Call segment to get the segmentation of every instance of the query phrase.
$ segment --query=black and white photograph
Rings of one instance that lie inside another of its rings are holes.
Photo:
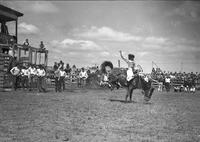
[[[0,142],[200,142],[200,137],[200,8],[200,1],[193,0],[87,0],[0,0],[0,123]]]

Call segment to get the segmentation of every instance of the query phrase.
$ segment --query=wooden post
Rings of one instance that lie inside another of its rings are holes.
[[[41,53],[39,51],[39,65],[41,62]]]
[[[32,54],[33,50],[31,48],[30,53],[30,61],[32,65],[33,63],[33,58],[32,60],[33,55]]]
[[[28,51],[30,52],[28,53],[29,59],[29,63],[33,64],[32,63],[32,58],[31,60],[32,56],[31,54],[32,54],[31,50],[32,51],[30,47],[29,47]]]
[[[45,66],[47,66],[48,62],[48,51],[46,51],[45,54]]]
[[[37,62],[37,50],[35,50],[35,65]]]
[[[46,50],[44,53],[44,64],[46,67]]]
[[[18,18],[16,19],[15,30],[16,42],[17,44],[18,42]]]
[[[120,69],[120,60],[118,60],[118,66]]]
[[[15,55],[15,49],[14,51],[15,47],[15,44],[13,44],[12,47],[12,57],[16,56]]]
[[[18,46],[17,51],[17,61],[19,61],[20,57],[20,48]]]

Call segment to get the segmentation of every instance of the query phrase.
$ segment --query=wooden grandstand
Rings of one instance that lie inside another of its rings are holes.
[[[1,25],[0,40],[0,91],[4,90],[7,88],[11,88],[12,84],[11,79],[11,74],[9,73],[10,67],[10,66],[14,64],[13,61],[18,63],[25,64],[33,64],[37,65],[41,64],[46,67],[47,67],[48,61],[48,52],[49,51],[44,48],[37,48],[35,47],[18,44],[18,18],[23,16],[23,13],[17,11],[5,6],[1,5],[0,6],[0,21]],[[8,27],[5,24],[10,23],[15,25],[15,31],[14,35],[10,35]]]

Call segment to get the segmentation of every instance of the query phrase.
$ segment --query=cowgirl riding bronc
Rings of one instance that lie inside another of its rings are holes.
[[[122,51],[119,51],[120,53],[121,58],[126,62],[128,66],[127,75],[127,80],[128,82],[132,79],[134,78],[134,74],[137,70],[135,68],[135,61],[134,60],[135,56],[132,54],[128,54],[128,59],[124,58],[122,54]]]

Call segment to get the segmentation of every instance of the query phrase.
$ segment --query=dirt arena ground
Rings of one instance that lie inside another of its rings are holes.
[[[155,92],[150,104],[143,104],[143,98],[139,90],[134,90],[134,96],[135,102],[127,103],[123,101],[125,97],[125,90],[115,90],[111,92],[108,90],[92,90],[84,89],[82,90],[66,91],[62,93],[56,93],[52,91],[45,93],[32,93],[20,91],[12,92],[0,92],[0,142],[61,142],[65,141],[74,142],[200,142],[200,92],[196,92],[195,94],[166,92]]]

